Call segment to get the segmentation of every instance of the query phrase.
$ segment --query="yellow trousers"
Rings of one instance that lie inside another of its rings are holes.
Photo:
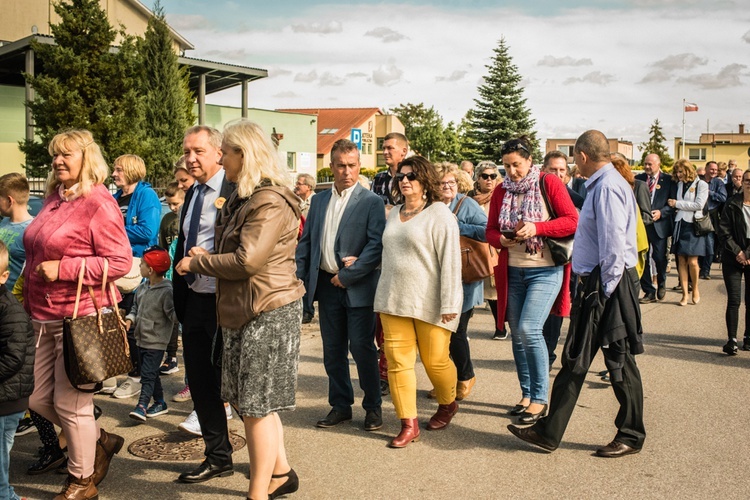
[[[392,400],[399,419],[417,418],[415,362],[418,351],[426,372],[436,391],[438,404],[450,404],[455,400],[457,375],[456,367],[449,356],[449,349],[451,334],[449,330],[415,319],[396,316],[381,313],[380,317],[384,334],[384,349],[388,364],[388,377]]]

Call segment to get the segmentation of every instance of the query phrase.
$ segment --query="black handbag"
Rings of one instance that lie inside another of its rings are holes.
[[[561,238],[543,237],[544,245],[549,251],[553,261],[557,266],[566,264],[570,262],[572,257],[574,241],[574,234],[567,237]],[[539,179],[540,190],[546,207],[551,219],[555,219],[557,217],[548,199],[544,182],[544,177],[548,174],[542,173]]]
[[[710,215],[707,210],[707,202],[706,204],[701,212],[703,216],[699,218],[697,214],[700,212],[695,212],[693,227],[695,236],[704,236],[711,233],[715,231],[714,227],[712,223]]]
[[[105,310],[97,304],[93,288],[88,286],[89,293],[96,309],[96,315],[77,317],[86,263],[84,258],[79,273],[76,298],[73,315],[63,319],[63,356],[66,373],[73,387],[83,392],[94,392],[101,387],[101,382],[109,378],[132,371],[132,366],[125,325],[121,312],[117,307],[116,295],[113,283],[108,283],[112,308]],[[102,283],[102,302],[107,294],[107,282],[108,262],[105,258]],[[78,387],[86,384],[98,384],[94,389]]]

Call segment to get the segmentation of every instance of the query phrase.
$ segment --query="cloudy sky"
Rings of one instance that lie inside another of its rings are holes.
[[[658,117],[669,140],[682,134],[682,99],[699,104],[700,112],[687,114],[687,140],[695,140],[702,131],[737,131],[739,123],[750,123],[750,0],[507,0],[503,2],[484,0],[414,0],[398,3],[349,1],[162,0],[170,24],[197,47],[186,55],[269,70],[269,78],[250,84],[250,106],[268,109],[310,107],[392,107],[399,104],[425,102],[448,120],[458,121],[474,104],[480,82],[499,39],[504,36],[523,80],[527,100],[541,138],[572,137],[589,128],[601,129],[608,137],[617,137],[638,143],[647,139],[649,125]],[[232,90],[209,97],[209,103],[240,105],[239,91]]]

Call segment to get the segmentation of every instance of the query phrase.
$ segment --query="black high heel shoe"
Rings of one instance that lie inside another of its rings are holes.
[[[526,425],[528,424],[532,424],[536,422],[541,418],[545,416],[548,407],[546,403],[538,413],[531,413],[526,411],[519,415],[518,424],[522,424]]]
[[[517,416],[521,415],[527,411],[528,405],[517,404],[509,411],[509,415],[513,416]]]
[[[282,496],[296,492],[299,487],[299,480],[296,472],[291,468],[290,471],[284,474],[272,475],[272,478],[279,478],[288,477],[288,480],[285,482],[274,491],[268,494],[269,500],[272,500]]]

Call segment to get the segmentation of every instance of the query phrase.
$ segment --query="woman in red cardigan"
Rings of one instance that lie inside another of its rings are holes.
[[[26,230],[23,238],[27,259],[24,274],[24,305],[31,318],[37,337],[37,349],[34,373],[36,385],[30,400],[30,408],[62,428],[68,443],[68,478],[61,494],[54,498],[96,499],[98,484],[107,473],[111,458],[123,445],[123,438],[99,429],[94,417],[93,394],[74,389],[67,378],[62,353],[63,318],[73,314],[79,270],[85,257],[84,285],[96,286],[102,283],[105,259],[108,263],[107,281],[113,281],[125,275],[131,268],[132,252],[124,229],[122,215],[117,203],[104,185],[109,175],[108,167],[90,132],[83,130],[72,130],[56,135],[49,145],[52,169],[48,181],[46,198],[40,212]],[[82,292],[78,315],[83,316],[96,312],[90,294]],[[97,297],[107,305],[117,306],[106,299]]]
[[[568,315],[570,308],[569,287],[570,265],[556,266],[546,246],[545,237],[561,238],[574,234],[577,226],[578,214],[564,185],[556,176],[541,173],[539,167],[533,165],[530,146],[525,136],[505,143],[501,151],[503,164],[508,176],[494,191],[491,202],[486,234],[487,242],[499,249],[499,263],[495,270],[496,284],[498,294],[497,311],[498,329],[507,320],[511,331],[514,358],[522,394],[521,400],[509,413],[518,417],[518,424],[532,424],[546,413],[549,387],[548,354],[542,331],[544,322],[551,310],[557,315]],[[555,218],[551,218],[540,188],[542,182]]]

